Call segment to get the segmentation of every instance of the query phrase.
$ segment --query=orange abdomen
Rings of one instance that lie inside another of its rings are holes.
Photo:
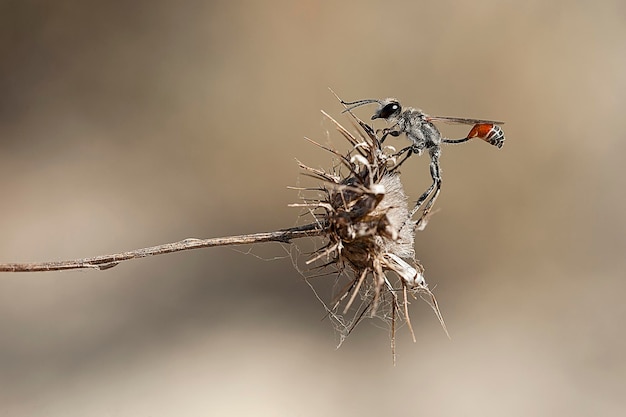
[[[499,148],[502,148],[505,138],[503,130],[498,125],[485,123],[475,124],[468,135],[469,139],[476,137],[481,139]]]

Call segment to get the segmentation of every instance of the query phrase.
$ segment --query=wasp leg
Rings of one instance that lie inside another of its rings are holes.
[[[386,129],[383,129],[382,134],[383,132],[383,136],[382,136],[379,141],[381,145],[384,141],[385,141],[388,135],[390,135],[394,137],[398,137],[401,133],[402,132],[392,130],[390,128]]]
[[[417,201],[415,206],[411,212],[409,218],[412,218],[426,200],[428,196],[432,194],[425,207],[418,223],[418,229],[425,226],[426,219],[440,192],[442,182],[440,172],[439,159],[441,151],[439,147],[434,147],[429,150],[431,160],[430,165],[430,171],[433,182],[429,188],[423,193]]]
[[[393,157],[402,156],[402,154],[406,153],[405,157],[392,168],[387,172],[392,172],[399,168],[411,155],[416,154],[420,155],[420,148],[418,148],[414,145],[410,145],[412,146],[407,146],[407,147],[392,155]]]

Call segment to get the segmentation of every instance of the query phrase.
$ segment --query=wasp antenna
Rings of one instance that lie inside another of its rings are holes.
[[[342,113],[344,113],[350,111],[355,108],[368,104],[375,103],[381,103],[381,100],[375,99],[368,99],[360,100],[352,102],[346,102],[340,99],[340,102],[345,106],[350,106],[345,109]]]

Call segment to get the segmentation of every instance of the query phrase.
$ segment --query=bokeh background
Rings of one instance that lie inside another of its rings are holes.
[[[319,110],[342,117],[328,86],[347,100],[393,96],[430,114],[505,120],[506,143],[502,151],[478,141],[443,149],[444,182],[436,216],[417,238],[416,250],[438,299],[452,338],[448,340],[426,303],[412,303],[412,320],[419,340],[414,345],[405,327],[398,332],[396,367],[392,366],[388,328],[378,320],[366,321],[336,350],[337,336],[316,297],[293,266],[288,247],[274,244],[200,250],[128,262],[110,270],[0,275],[0,416],[100,416],[239,415],[272,416],[376,415],[487,416],[622,416],[626,407],[626,279],[626,195],[624,188],[626,81],[626,8],[623,1],[313,1],[3,1],[0,5],[0,262],[72,259],[133,249],[193,237],[212,237],[272,230],[302,224],[298,209],[288,207],[299,195],[286,187],[302,184],[295,157],[313,167],[330,168],[331,158],[302,137],[344,145]],[[415,199],[430,183],[426,157],[412,159],[401,169],[406,190]],[[469,127],[441,126],[449,137],[462,137]],[[357,112],[367,118],[372,107]]]

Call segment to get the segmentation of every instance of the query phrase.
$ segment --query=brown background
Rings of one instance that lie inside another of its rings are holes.
[[[272,416],[376,415],[489,416],[618,416],[626,409],[625,260],[626,236],[624,176],[626,85],[626,9],[622,1],[536,1],[414,2],[357,1],[190,2],[0,1],[0,261],[75,259],[193,237],[211,237],[289,227],[297,223],[299,210],[286,207],[299,196],[285,187],[300,183],[295,157],[315,167],[330,167],[330,158],[303,140],[304,135],[324,142],[331,127],[318,112],[321,108],[338,117],[340,108],[327,86],[348,100],[394,96],[431,114],[506,120],[507,145],[501,150],[479,142],[443,149],[444,186],[435,218],[417,238],[416,249],[441,305],[452,339],[448,341],[426,303],[412,303],[412,315],[419,341],[413,345],[405,328],[398,333],[398,366],[392,367],[387,328],[380,321],[367,321],[336,351],[337,334],[323,317],[323,309],[280,245],[209,249],[129,262],[107,271],[0,275],[0,416],[96,416],[237,415]],[[430,182],[426,157],[411,159],[402,170],[407,191],[415,199]],[[468,129],[443,125],[444,134],[460,138]]]

